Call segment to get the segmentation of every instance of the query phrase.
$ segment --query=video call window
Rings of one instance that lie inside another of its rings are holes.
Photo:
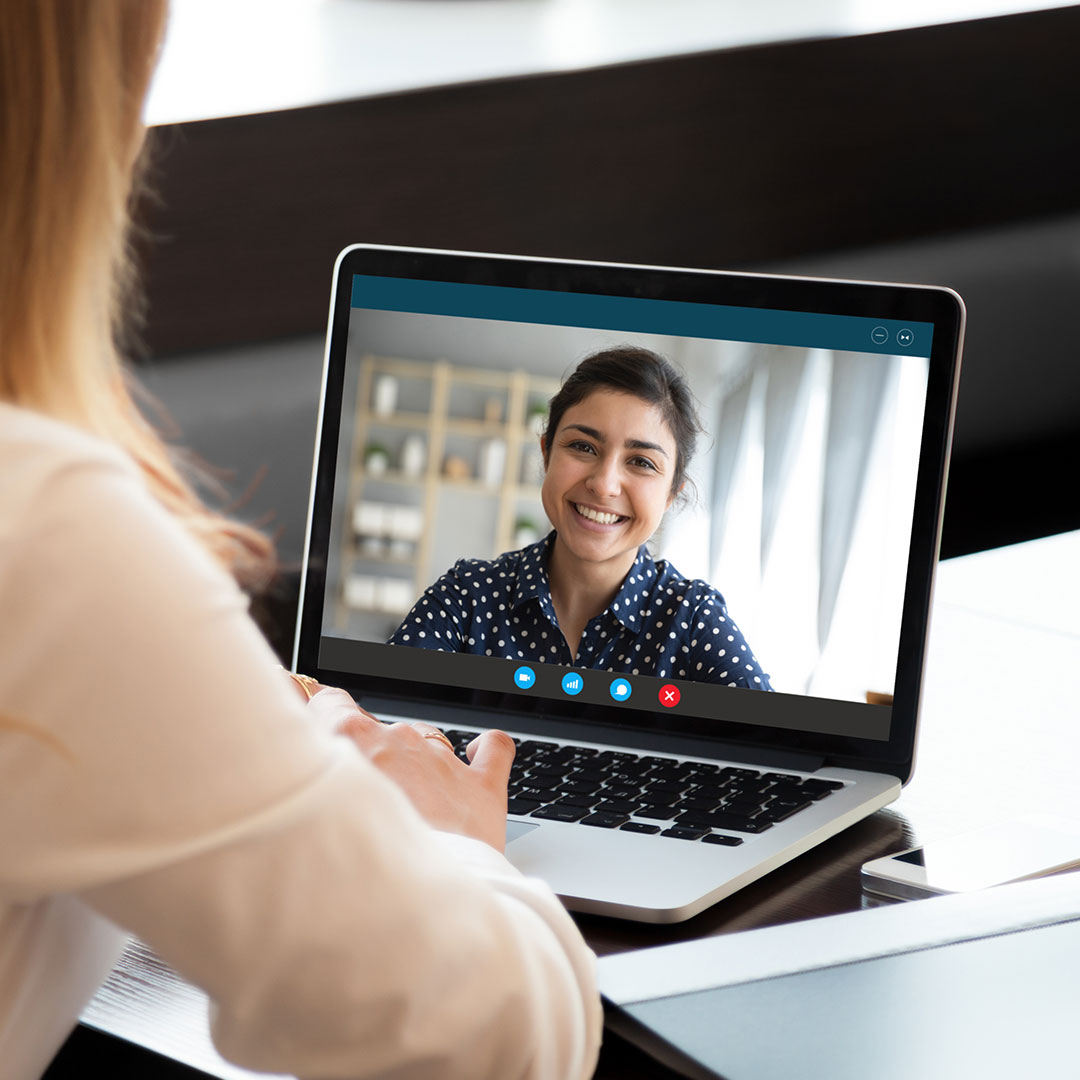
[[[323,626],[325,636],[665,677],[859,702],[889,703],[893,688],[928,365],[924,357],[849,352],[358,308],[352,310]],[[670,424],[657,426],[655,410],[586,397],[565,414],[574,430],[553,441],[546,471],[541,445],[551,399],[583,360],[610,349],[646,350],[672,364],[690,383],[702,429],[680,494],[667,506],[677,447]],[[575,654],[553,625],[549,592],[574,587],[572,574],[641,544],[607,619],[581,629]],[[590,473],[605,460],[618,472],[616,496]],[[550,562],[555,579],[540,581]],[[566,552],[551,555],[564,536]]]

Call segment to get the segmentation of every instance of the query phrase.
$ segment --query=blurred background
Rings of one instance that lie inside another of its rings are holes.
[[[301,559],[331,269],[336,253],[349,242],[369,242],[725,269],[749,269],[949,285],[966,299],[969,318],[942,549],[947,557],[1080,526],[1073,474],[1080,457],[1080,386],[1075,309],[1080,287],[1080,90],[1075,64],[1080,7],[970,0],[892,3],[879,0],[760,0],[372,0],[173,0],[172,20],[146,118],[156,128],[150,188],[137,209],[148,306],[137,363],[195,451],[221,470],[240,513],[275,532],[287,572]],[[296,573],[286,573],[266,605],[265,623],[281,650],[291,638]]]

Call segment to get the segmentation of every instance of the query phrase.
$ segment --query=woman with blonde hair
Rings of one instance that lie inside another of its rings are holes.
[[[165,22],[165,4],[153,0],[6,0],[0,7],[0,657],[0,1060],[7,1080],[38,1078],[119,953],[128,932],[139,936],[215,1002],[213,1037],[223,1055],[250,1068],[309,1076],[584,1077],[594,1068],[601,1024],[591,954],[550,890],[517,874],[501,855],[512,742],[498,731],[476,739],[464,764],[433,727],[378,724],[339,690],[298,695],[247,615],[242,586],[256,586],[272,568],[272,548],[261,535],[208,509],[133,401],[133,385],[117,353],[131,296],[127,209],[143,135],[140,112]]]

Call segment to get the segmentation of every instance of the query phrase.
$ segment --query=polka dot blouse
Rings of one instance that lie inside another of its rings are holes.
[[[548,556],[555,532],[538,543],[491,560],[461,559],[425,592],[389,640],[390,644],[587,668],[629,674],[676,678],[770,691],[770,681],[727,611],[723,596],[705,581],[684,579],[666,560],[655,561],[643,545],[630,571],[609,608],[588,622],[574,658],[558,626],[547,575]]]

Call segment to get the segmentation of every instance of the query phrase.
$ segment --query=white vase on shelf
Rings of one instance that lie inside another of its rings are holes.
[[[488,486],[497,488],[502,482],[506,461],[507,446],[503,439],[491,439],[485,441],[480,450],[480,479]]]
[[[427,455],[426,441],[421,435],[414,434],[407,437],[403,445],[401,455],[401,469],[403,474],[410,479],[418,479],[424,473]]]
[[[398,390],[398,379],[392,375],[384,374],[377,377],[374,384],[373,403],[374,412],[380,416],[389,416],[393,414],[397,406]]]

